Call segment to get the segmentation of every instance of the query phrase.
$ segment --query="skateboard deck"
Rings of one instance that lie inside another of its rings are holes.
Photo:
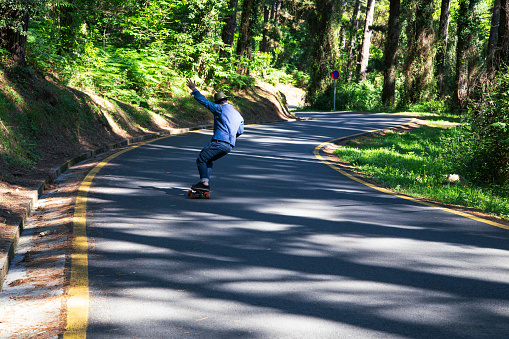
[[[188,190],[188,196],[192,199],[210,199],[210,192],[208,191],[194,189],[190,188],[192,189]]]

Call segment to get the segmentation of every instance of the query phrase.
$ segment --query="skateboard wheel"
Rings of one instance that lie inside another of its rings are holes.
[[[195,195],[193,192],[190,192],[190,195],[189,195],[191,199],[195,199],[196,196]]]
[[[204,197],[207,199],[210,199],[210,193],[206,192],[208,193],[204,193]]]
[[[192,192],[191,190],[188,190],[188,197],[190,197]]]

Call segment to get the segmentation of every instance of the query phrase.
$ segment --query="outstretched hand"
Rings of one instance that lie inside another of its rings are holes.
[[[192,90],[194,90],[196,88],[196,84],[192,81],[189,78],[187,81],[187,86]]]

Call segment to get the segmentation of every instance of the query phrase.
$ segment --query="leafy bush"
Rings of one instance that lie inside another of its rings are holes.
[[[376,108],[381,106],[381,86],[375,85],[369,80],[361,84],[355,83],[347,83],[337,84],[336,97],[336,110],[369,111],[375,110]],[[316,100],[311,106],[317,109],[330,110],[333,108],[334,92],[334,86],[332,83]]]
[[[448,174],[465,174],[464,169],[468,167],[468,154],[462,146],[462,142],[467,142],[466,146],[470,147],[468,134],[464,134],[463,127],[457,128],[439,128],[440,124],[436,127],[430,126],[423,126],[411,132],[397,133],[389,132],[384,135],[376,134],[340,148],[335,152],[343,159],[355,165],[364,175],[368,175],[372,180],[397,191],[446,203],[477,208],[485,212],[493,213],[506,218],[509,218],[509,188],[498,185],[478,185],[470,181],[457,184],[447,184]],[[455,140],[452,149],[449,142]]]
[[[421,112],[442,113],[446,113],[449,111],[450,105],[449,99],[436,99],[424,101],[414,104],[407,108],[407,111],[412,112]]]
[[[111,29],[108,17],[97,18],[97,22],[83,22],[81,17],[75,19],[84,24],[73,28],[75,46],[69,50],[63,47],[63,28],[56,22],[60,15],[53,13],[39,16],[30,21],[28,52],[31,65],[40,72],[53,74],[65,83],[77,88],[90,91],[125,102],[149,108],[178,96],[186,78],[192,78],[216,89],[228,92],[252,88],[255,84],[255,78],[265,76],[270,83],[294,83],[305,84],[308,78],[305,73],[295,71],[295,75],[273,68],[273,53],[255,52],[251,60],[235,55],[227,57],[218,53],[220,49],[232,49],[222,45],[218,30],[216,19],[217,11],[225,11],[226,1],[202,0],[178,0],[174,1],[156,0],[147,5],[132,3],[128,10],[118,17],[117,28]],[[249,70],[248,74],[238,74],[238,69]]]
[[[477,100],[472,101],[466,114],[464,125],[455,129],[455,134],[444,140],[449,146],[451,161],[467,174],[470,180],[485,184],[505,185],[509,183],[509,112],[507,108],[509,104],[509,75],[505,71],[498,74],[489,90],[478,94]]]
[[[292,75],[287,74],[284,70],[273,69],[269,69],[271,70],[268,70],[265,78],[266,81],[274,86],[278,84],[278,83],[287,84],[293,83],[294,79]]]
[[[298,87],[303,88],[304,88],[308,85],[310,78],[309,74],[302,72],[304,71],[294,70],[296,71],[292,72],[293,78],[294,79],[293,84]]]
[[[212,66],[207,82],[208,85],[213,87],[217,90],[228,92],[246,89],[254,87],[255,83],[255,79],[249,75],[243,74],[238,74],[235,67],[231,67],[232,64],[226,64],[230,66],[224,66],[220,64]]]

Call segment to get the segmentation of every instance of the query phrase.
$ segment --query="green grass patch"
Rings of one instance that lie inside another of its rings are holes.
[[[449,174],[463,174],[454,172],[454,165],[447,154],[449,150],[444,142],[453,132],[453,128],[444,128],[445,123],[451,120],[437,119],[434,123],[409,132],[400,133],[390,132],[385,135],[375,135],[360,140],[359,144],[351,142],[344,147],[339,148],[336,153],[339,157],[355,166],[358,170],[384,186],[399,192],[444,203],[480,209],[481,211],[509,219],[509,188],[496,186],[480,186],[467,182],[459,184],[450,184],[447,180]]]

